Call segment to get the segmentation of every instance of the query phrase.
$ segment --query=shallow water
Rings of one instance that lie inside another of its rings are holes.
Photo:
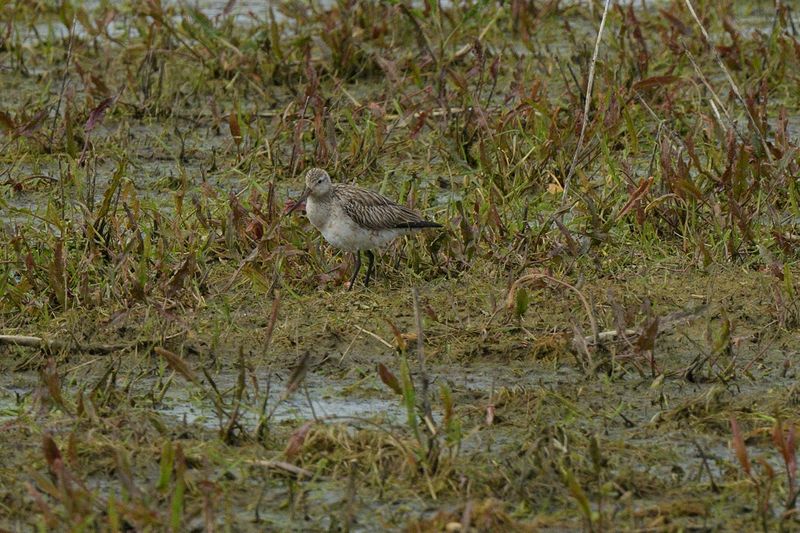
[[[308,376],[298,390],[288,398],[284,398],[284,386],[280,381],[270,387],[265,413],[272,413],[272,421],[300,421],[360,418],[391,425],[404,424],[407,419],[407,413],[400,397],[381,384],[373,382],[360,386],[349,379],[335,379],[319,376]],[[228,421],[227,416],[234,410],[233,391],[238,375],[234,372],[222,372],[212,376],[217,388],[223,392],[224,413],[221,421],[209,385],[204,382],[199,388],[176,378],[159,402],[145,408],[165,416],[176,424],[196,425],[208,429],[217,429]],[[30,402],[40,385],[39,376],[33,372],[19,372],[0,376],[0,422],[24,415],[31,407]],[[502,382],[502,373],[495,369],[490,373],[476,373],[460,367],[457,372],[430,373],[432,391],[440,380],[446,380],[455,392],[488,396],[495,382]],[[258,409],[264,404],[263,391],[267,389],[266,382],[261,383],[262,396],[254,396],[248,381],[248,389],[240,405],[239,420],[247,427],[255,428],[262,414]],[[151,397],[149,392],[159,387],[159,381],[146,376],[133,382],[129,396],[137,399],[137,406],[143,407],[142,399]],[[77,386],[66,385],[65,394],[72,395],[78,392]],[[84,384],[91,382],[93,376],[82,376],[79,381]],[[439,408],[434,408],[434,419],[440,416]]]

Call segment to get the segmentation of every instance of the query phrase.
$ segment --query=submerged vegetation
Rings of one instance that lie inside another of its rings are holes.
[[[0,530],[333,530],[484,531],[539,530],[794,530],[800,527],[797,470],[800,205],[800,15],[787,2],[680,0],[641,3],[585,1],[193,2],[154,0],[143,2],[0,2],[0,487]],[[311,166],[325,167],[336,181],[356,181],[425,213],[445,227],[387,248],[369,290],[342,291],[351,267],[299,216],[281,216]]]

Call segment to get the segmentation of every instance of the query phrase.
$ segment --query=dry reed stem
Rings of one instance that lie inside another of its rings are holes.
[[[259,466],[282,471],[295,475],[299,478],[306,477],[310,478],[314,475],[311,471],[284,461],[274,460],[252,460],[246,462],[249,464],[255,466]]]
[[[132,348],[140,343],[112,345],[102,345],[104,344],[83,346],[76,343],[71,343],[55,340],[51,340],[40,337],[21,335],[0,335],[0,345],[6,345],[19,346],[44,349],[50,351],[58,351],[83,352],[97,354],[104,354]]]
[[[576,149],[574,153],[570,168],[564,183],[564,188],[561,201],[562,207],[566,202],[570,182],[574,174],[585,137],[585,133],[588,121],[588,116],[591,103],[591,97],[595,73],[595,69],[601,40],[609,8],[610,0],[606,0],[595,44],[593,55],[590,64],[585,99],[581,128]]]
[[[768,146],[764,137],[749,109],[739,89],[728,70],[725,66],[714,44],[694,9],[691,0],[684,0],[695,21],[699,27],[704,38],[708,46],[710,47],[716,61],[723,72],[732,90],[742,106],[743,106],[750,122],[758,136],[765,154],[770,163],[774,163]]]

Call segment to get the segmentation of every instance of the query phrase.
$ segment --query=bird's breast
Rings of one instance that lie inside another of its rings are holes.
[[[325,203],[321,203],[311,197],[309,197],[306,202],[306,214],[309,220],[318,230],[323,231],[330,217],[330,208]]]

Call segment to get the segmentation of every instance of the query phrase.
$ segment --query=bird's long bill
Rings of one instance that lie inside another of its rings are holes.
[[[286,214],[286,216],[290,215],[296,209],[306,200],[310,193],[310,188],[306,187],[300,196]]]

